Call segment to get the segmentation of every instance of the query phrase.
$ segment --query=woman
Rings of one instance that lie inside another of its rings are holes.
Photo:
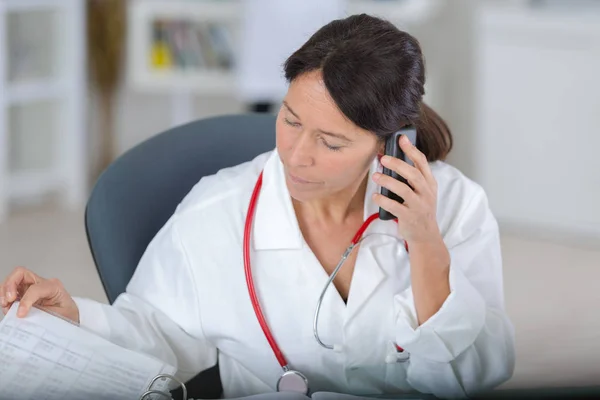
[[[442,161],[452,146],[451,135],[443,121],[421,101],[424,91],[424,63],[418,41],[386,21],[364,15],[333,21],[319,30],[287,60],[284,67],[289,88],[276,122],[277,148],[252,160],[200,180],[146,250],[126,291],[112,306],[69,296],[57,280],[45,280],[22,268],[13,271],[0,290],[5,311],[17,297],[21,297],[19,315],[23,317],[34,303],[43,305],[119,345],[155,356],[177,367],[183,381],[218,363],[226,398],[274,391],[283,371],[257,320],[244,273],[243,240],[249,239],[249,262],[258,300],[270,332],[289,366],[307,376],[311,390],[361,394],[423,392],[442,397],[463,397],[497,385],[511,377],[514,365],[513,329],[504,311],[501,261],[498,228],[482,188]],[[364,220],[381,207],[395,215],[398,222],[374,220],[365,233],[365,239],[349,256],[323,300],[319,324],[319,338],[335,350],[323,348],[313,337],[313,313],[325,282]],[[413,164],[382,156],[386,138],[407,124],[417,125],[417,147],[401,139],[399,144]],[[396,171],[408,180],[409,186],[381,174],[382,165]],[[382,185],[405,199],[403,204],[378,195]],[[248,213],[249,201],[256,196],[257,204]],[[248,238],[243,233],[248,219],[251,227]]]

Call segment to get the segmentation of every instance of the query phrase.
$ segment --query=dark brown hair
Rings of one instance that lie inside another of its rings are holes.
[[[425,81],[425,65],[419,42],[409,34],[398,29],[390,22],[364,14],[333,21],[319,29],[307,42],[287,59],[284,66],[286,80],[290,83],[303,74],[317,70],[321,71],[326,88],[342,113],[356,125],[375,134],[383,140],[407,124],[417,126],[417,146],[426,156],[429,161],[443,160],[451,150],[453,142],[451,132],[443,119],[422,101]]]

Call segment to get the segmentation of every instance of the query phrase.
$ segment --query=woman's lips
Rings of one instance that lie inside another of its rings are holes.
[[[288,173],[288,175],[291,181],[298,184],[315,184],[316,182],[309,181],[294,175],[290,173]]]

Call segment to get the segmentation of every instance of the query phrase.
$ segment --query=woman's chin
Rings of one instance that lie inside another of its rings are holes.
[[[322,197],[321,188],[310,185],[299,185],[292,183],[294,182],[287,181],[287,187],[291,198],[299,202],[305,202],[317,199]]]

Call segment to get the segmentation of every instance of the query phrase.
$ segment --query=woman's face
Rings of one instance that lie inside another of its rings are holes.
[[[292,198],[301,202],[330,197],[348,191],[356,190],[364,178],[373,160],[381,146],[375,135],[356,126],[341,113],[330,96],[321,78],[320,72],[311,72],[303,75],[294,80],[290,86],[277,119],[276,128],[277,149],[284,166],[287,185]]]

